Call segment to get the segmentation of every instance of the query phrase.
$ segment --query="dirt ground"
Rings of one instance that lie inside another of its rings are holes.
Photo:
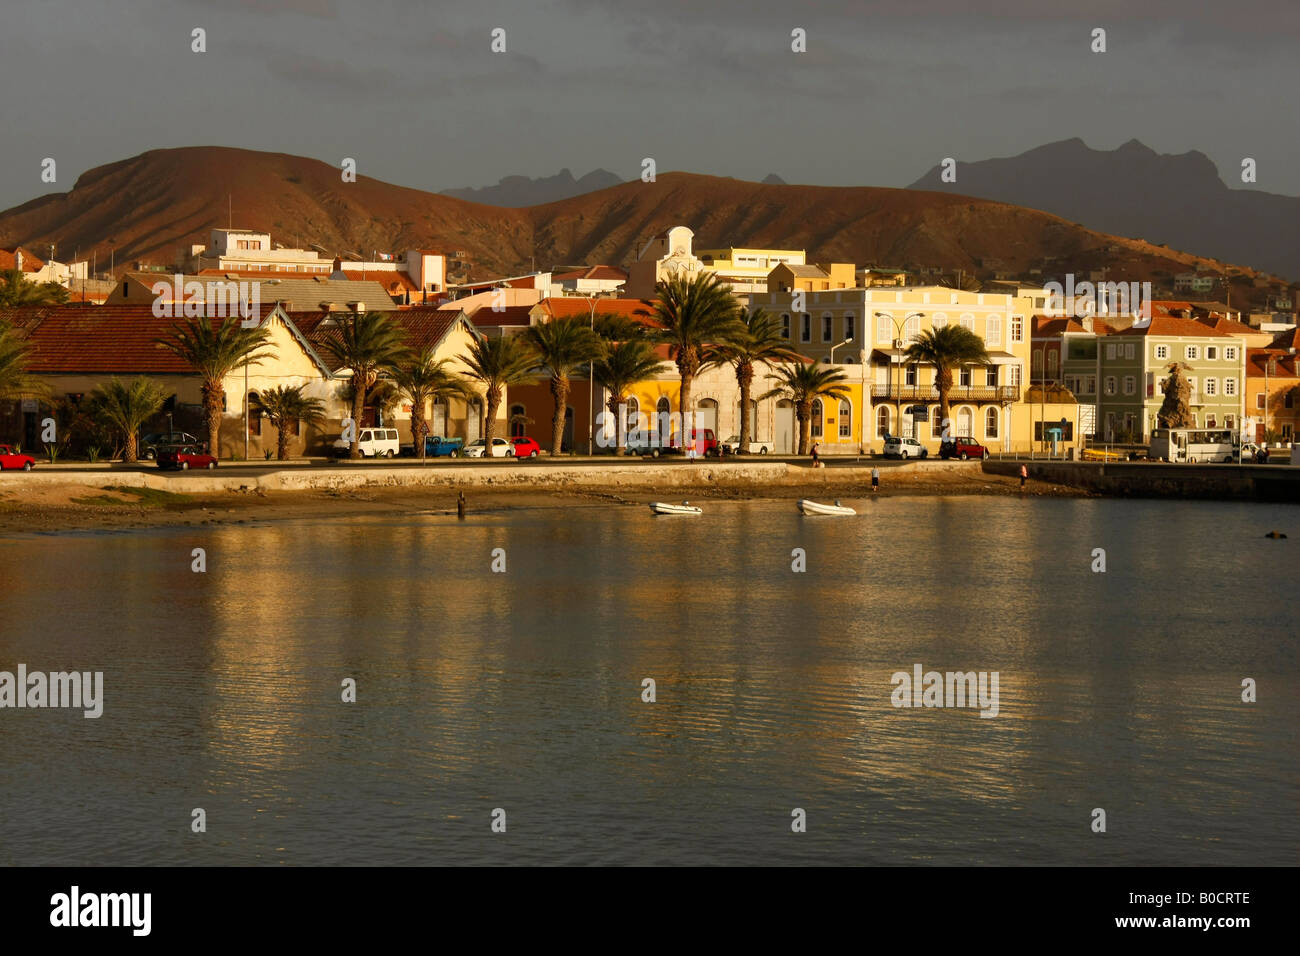
[[[308,491],[247,491],[205,494],[181,494],[113,485],[110,474],[102,485],[34,485],[25,488],[15,481],[0,486],[0,534],[11,534],[232,524],[372,514],[456,513],[456,489],[411,487]],[[656,500],[792,500],[807,497],[823,500],[871,495],[870,486],[857,479],[835,482],[833,471],[815,484],[730,483],[727,487],[687,488],[642,486],[632,489],[577,488],[557,491],[492,488],[466,488],[469,512],[501,512],[520,508],[557,507],[573,501],[600,500],[623,504],[640,504]],[[881,496],[1021,495],[1018,479],[965,471],[959,474],[938,469],[894,475],[882,470]],[[1089,497],[1088,493],[1073,488],[1029,480],[1024,496]]]

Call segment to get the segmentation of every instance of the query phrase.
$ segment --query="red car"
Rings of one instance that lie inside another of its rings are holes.
[[[970,437],[956,437],[945,439],[941,442],[939,453],[940,458],[945,459],[956,457],[963,461],[972,458],[982,459],[987,457],[988,449]]]
[[[720,444],[717,439],[715,432],[711,429],[699,429],[692,431],[686,447],[687,451],[693,447],[696,454],[701,454],[705,457],[720,457],[722,453]],[[682,453],[680,445],[681,435],[673,434],[664,450]]]
[[[35,465],[35,459],[31,456],[19,453],[8,445],[0,444],[0,470],[19,470],[30,471]]]
[[[514,455],[515,459],[534,458],[540,454],[541,449],[538,443],[534,440],[525,436],[517,436],[510,439],[514,446]]]
[[[184,445],[172,445],[160,448],[157,453],[157,464],[160,469],[167,469],[188,470],[192,468],[200,468],[215,469],[217,465],[217,459],[196,446]]]

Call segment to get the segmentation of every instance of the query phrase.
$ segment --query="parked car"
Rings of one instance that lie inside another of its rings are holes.
[[[21,453],[10,445],[0,444],[0,470],[20,470],[29,471],[34,468],[36,461],[32,456]]]
[[[178,444],[161,446],[157,449],[156,460],[157,466],[161,469],[189,470],[193,468],[202,468],[213,469],[217,468],[217,458],[203,451],[196,445],[188,445]]]
[[[895,457],[903,459],[915,458],[923,459],[928,457],[928,450],[915,439],[892,436],[886,440],[882,451],[886,457]]]
[[[721,457],[720,445],[712,429],[697,429],[692,431],[690,437],[687,442],[686,449],[694,448],[696,454],[702,453],[704,457]],[[674,433],[662,450],[678,453],[684,453],[685,449],[681,447],[682,436]]]
[[[203,443],[196,436],[183,432],[172,432],[170,433],[150,433],[142,435],[139,440],[139,455],[142,459],[151,461],[156,459],[158,449],[164,446],[178,444],[202,445]]]
[[[522,459],[535,458],[540,454],[541,450],[540,446],[534,439],[524,436],[512,437],[511,441],[514,445],[514,457]]]
[[[660,443],[651,441],[650,435],[633,432],[626,437],[623,453],[628,456],[643,456],[647,455],[657,459],[664,449]]]
[[[513,457],[515,453],[514,446],[509,439],[498,437],[494,437],[491,457]],[[467,457],[474,458],[484,457],[485,445],[485,439],[478,439],[465,448],[464,452]]]
[[[972,438],[964,437],[946,438],[941,442],[938,454],[943,459],[957,458],[961,460],[972,458],[982,459],[987,458],[989,453],[987,448]]]
[[[737,454],[740,448],[740,439],[738,435],[734,435],[719,443],[725,454]],[[767,454],[770,448],[769,443],[764,442],[750,441],[747,446],[746,450],[746,454]]]
[[[438,436],[425,436],[425,457],[457,457],[461,454],[463,447],[463,439]],[[400,454],[405,457],[415,457],[415,446],[411,444],[402,445]]]
[[[361,457],[382,457],[393,458],[400,450],[399,434],[396,428],[368,427],[361,429],[358,438]],[[332,446],[336,455],[345,456],[350,452],[350,442],[341,437],[334,441]]]

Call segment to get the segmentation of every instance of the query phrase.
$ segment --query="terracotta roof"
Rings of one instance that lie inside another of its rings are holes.
[[[1266,371],[1270,359],[1276,359],[1276,365],[1275,370],[1267,371],[1268,378],[1297,378],[1297,355],[1277,349],[1247,349],[1246,377],[1257,377],[1262,378],[1266,376]]]
[[[1218,331],[1233,335],[1257,335],[1261,334],[1259,330],[1238,321],[1223,317],[1215,318],[1204,317],[1197,320],[1203,324]]]
[[[16,253],[21,250],[23,259],[23,272],[38,272],[45,266],[45,262],[21,246],[16,246],[12,249],[0,249],[0,271],[16,269]]]
[[[113,305],[90,308],[82,306],[64,306],[30,311],[25,337],[31,348],[30,370],[34,375],[79,372],[112,373],[128,376],[147,374],[194,374],[189,365],[169,351],[156,345],[154,339],[168,335],[177,318],[155,316],[151,305]],[[260,319],[275,306],[263,306]],[[224,321],[239,321],[237,316]]]
[[[1185,337],[1230,337],[1228,333],[1216,330],[1195,319],[1155,314],[1155,308],[1149,324],[1139,325],[1113,333],[1121,337],[1131,335]]]
[[[415,350],[437,345],[449,332],[458,319],[463,319],[472,331],[475,325],[467,319],[460,308],[448,308],[414,307],[409,309],[387,313],[388,317],[404,330],[406,345]],[[333,374],[341,367],[322,344],[331,336],[331,327],[323,323],[331,316],[340,317],[349,313],[319,311],[289,314],[291,319],[300,330]]]
[[[630,317],[647,324],[653,324],[654,303],[644,299],[614,298],[601,298],[595,300],[595,315],[610,314]],[[548,318],[562,318],[575,316],[590,317],[592,313],[591,304],[587,299],[575,297],[547,297],[531,308],[540,308]]]
[[[1036,326],[1032,335],[1039,337],[1057,336],[1066,333],[1089,334],[1079,319],[1071,317],[1058,317],[1037,315],[1033,317]],[[1116,334],[1116,330],[1102,319],[1093,317],[1093,334],[1100,335]]]
[[[1300,351],[1300,325],[1298,327],[1282,331],[1276,334],[1271,345],[1272,348],[1282,349],[1295,348]]]
[[[482,327],[521,326],[526,327],[531,325],[530,313],[535,306],[531,305],[507,306],[498,311],[491,308],[481,308],[474,312],[474,321],[476,325]],[[405,310],[409,312],[415,309]]]

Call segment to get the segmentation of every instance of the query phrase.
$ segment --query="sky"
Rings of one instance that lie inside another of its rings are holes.
[[[1134,137],[1161,153],[1206,152],[1232,186],[1300,196],[1300,140],[1294,93],[1300,86],[1300,2],[1258,0],[932,0],[655,0],[447,0],[6,0],[0,15],[0,210],[71,187],[84,171],[161,147],[224,145],[304,155],[336,165],[353,156],[362,175],[429,191],[492,184],[505,175],[547,176],[567,166],[578,177],[598,167],[635,180],[648,156],[661,172],[681,170],[757,180],[773,172],[792,184],[907,186],[947,156],[966,162],[1012,154],[1076,135],[1095,149],[1112,149]],[[1257,183],[1243,187],[1239,166],[1246,155],[1258,162]],[[41,182],[43,159],[55,158],[56,183]],[[192,30],[206,30],[206,53],[192,52]],[[505,30],[505,53],[491,52],[493,29]],[[806,30],[806,52],[791,51],[794,29]],[[1096,28],[1106,30],[1106,53],[1091,51]]]

